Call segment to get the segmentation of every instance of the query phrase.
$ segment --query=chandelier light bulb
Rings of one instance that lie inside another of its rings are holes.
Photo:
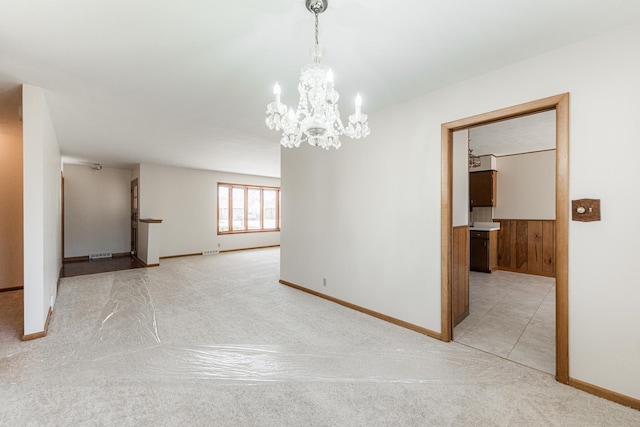
[[[326,79],[327,83],[333,84],[334,82],[334,77],[333,73],[331,69],[329,69],[328,73],[327,71]]]
[[[275,101],[276,103],[280,103],[281,88],[280,87],[277,81],[274,87],[273,92],[275,96]]]
[[[328,4],[328,0],[306,0],[307,9],[315,15],[315,44],[311,51],[312,63],[304,66],[301,71],[298,89],[300,96],[297,109],[290,108],[280,102],[281,89],[277,82],[274,87],[275,102],[267,104],[267,115],[265,122],[269,128],[282,132],[281,144],[286,147],[298,147],[302,141],[306,141],[311,145],[327,149],[332,147],[338,149],[341,145],[340,136],[345,135],[353,139],[365,138],[370,132],[367,120],[367,115],[361,112],[362,99],[358,93],[356,100],[356,109],[355,114],[351,115],[346,126],[342,123],[338,106],[339,95],[334,86],[334,76],[330,67],[320,63],[322,52],[318,39],[318,15],[326,10]]]

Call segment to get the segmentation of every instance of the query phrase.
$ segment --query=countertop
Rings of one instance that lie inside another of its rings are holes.
[[[470,227],[470,231],[490,231],[499,230],[500,228],[500,223],[488,222],[476,222],[471,226]]]

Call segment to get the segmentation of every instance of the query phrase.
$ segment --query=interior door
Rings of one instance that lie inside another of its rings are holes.
[[[139,189],[138,180],[136,177],[131,183],[131,255],[137,255],[138,237],[138,217],[139,195]]]

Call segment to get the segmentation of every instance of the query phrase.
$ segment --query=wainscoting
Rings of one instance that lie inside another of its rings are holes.
[[[452,246],[452,316],[454,326],[458,324],[469,315],[469,274],[470,232],[468,226],[453,227]]]
[[[522,220],[494,219],[494,222],[500,222],[500,229],[498,235],[498,269],[503,270],[551,277],[555,277],[555,220]]]

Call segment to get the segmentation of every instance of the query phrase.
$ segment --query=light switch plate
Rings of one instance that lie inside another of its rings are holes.
[[[600,204],[600,199],[580,199],[578,200],[572,200],[572,220],[575,221],[589,222],[594,221],[601,221]]]

